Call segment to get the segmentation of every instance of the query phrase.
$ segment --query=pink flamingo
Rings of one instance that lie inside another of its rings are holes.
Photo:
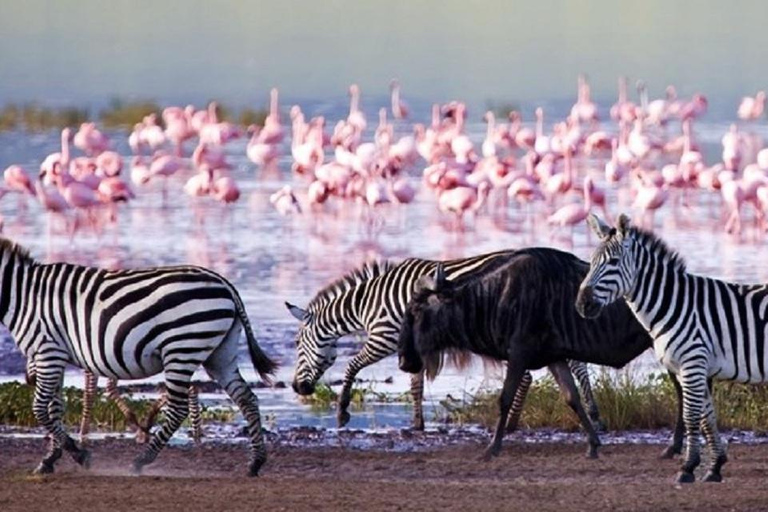
[[[215,179],[212,184],[211,191],[212,196],[217,200],[226,203],[231,203],[237,201],[240,197],[241,193],[234,180],[229,176],[222,176]]]
[[[284,187],[270,196],[270,202],[281,215],[285,216],[293,214],[301,214],[302,210],[297,198],[289,185],[285,185]]]
[[[764,111],[766,99],[766,93],[763,91],[758,91],[755,97],[743,97],[738,108],[737,113],[739,119],[746,121],[753,121],[761,118]]]
[[[350,95],[350,111],[346,122],[353,127],[359,132],[364,132],[366,128],[367,124],[365,117],[359,107],[360,90],[357,84],[352,84],[349,89]]]
[[[314,208],[325,203],[330,195],[330,188],[323,182],[318,179],[311,182],[308,188],[307,197],[310,208]]]
[[[486,182],[481,182],[477,189],[466,186],[461,186],[446,190],[441,191],[438,200],[438,207],[441,212],[453,214],[457,228],[463,229],[463,217],[468,210],[475,214],[484,204],[490,192],[490,185]]]
[[[599,120],[597,108],[596,104],[591,101],[589,84],[585,75],[580,74],[578,78],[578,92],[577,101],[573,106],[571,110],[571,116],[581,122],[596,122]]]
[[[484,157],[496,156],[497,152],[496,141],[496,129],[495,116],[492,111],[487,111],[484,118],[487,124],[486,136],[481,147],[481,152]]]
[[[60,152],[51,153],[44,159],[40,166],[40,174],[48,179],[52,180],[53,176],[54,166],[57,164],[64,168],[69,168],[70,160],[69,142],[71,134],[71,130],[68,128],[64,128],[61,133],[61,148]]]
[[[723,162],[725,167],[730,170],[737,171],[742,159],[742,154],[743,140],[736,124],[731,124],[728,132],[723,136],[721,140],[723,148],[722,155]]]
[[[729,233],[741,233],[741,207],[745,199],[745,195],[744,190],[738,180],[731,180],[722,184],[721,189],[721,194],[725,205],[730,212],[725,225],[725,231]]]
[[[269,114],[265,120],[264,125],[259,134],[259,141],[265,144],[274,145],[282,143],[284,136],[284,130],[280,122],[279,103],[279,92],[277,88],[270,89],[270,109]]]
[[[414,199],[417,191],[410,185],[407,179],[402,177],[393,181],[388,179],[388,192],[392,202],[399,204],[406,204],[411,203]]]
[[[610,108],[610,116],[613,120],[621,122],[632,122],[636,119],[637,111],[636,105],[627,99],[627,78],[624,76],[620,76],[618,80],[618,101]]]
[[[184,192],[188,195],[194,198],[206,196],[210,194],[213,177],[213,172],[208,166],[202,166],[197,173],[188,179],[183,188]]]
[[[536,110],[536,137],[534,145],[534,150],[538,155],[543,156],[552,152],[551,139],[549,136],[544,135],[543,122],[544,124],[544,114],[543,109],[539,107]]]
[[[167,183],[169,178],[185,167],[182,160],[176,156],[158,152],[153,158],[149,166],[149,172],[150,178],[161,177],[163,180],[162,193],[164,203],[167,198]],[[199,167],[208,166],[204,158],[200,158],[199,162],[195,162]]]
[[[391,107],[393,118],[400,120],[408,117],[409,111],[407,104],[400,99],[400,85],[397,80],[393,79],[390,84],[391,94]]]
[[[610,160],[606,163],[605,168],[606,180],[610,183],[619,183],[623,178],[629,174],[630,167],[627,164],[619,162],[617,153],[618,145],[618,139],[612,139],[612,155]]]
[[[190,105],[183,109],[176,107],[169,107],[163,110],[162,115],[163,120],[166,126],[164,133],[165,137],[172,142],[175,148],[176,155],[180,157],[183,153],[183,142],[193,137],[195,133],[191,124],[191,118],[194,112],[194,108]]]
[[[123,166],[123,159],[116,151],[104,151],[97,156],[95,160],[96,168],[96,174],[101,176],[112,177],[117,176],[121,173]]]
[[[34,185],[36,196],[38,200],[45,210],[51,213],[63,213],[70,209],[70,205],[55,186],[45,186],[41,180],[37,180]]]
[[[131,181],[138,186],[148,183],[152,175],[148,165],[144,163],[142,156],[134,156],[131,165]]]
[[[633,208],[642,210],[642,216],[641,225],[646,226],[647,229],[653,229],[653,218],[654,212],[662,206],[666,201],[668,197],[668,193],[666,189],[662,187],[654,185],[645,185],[640,177],[636,186],[637,191],[633,205]]]
[[[75,133],[73,141],[75,146],[83,151],[90,156],[95,156],[109,148],[109,139],[97,129],[95,123],[90,122],[88,123],[82,123],[79,130]]]
[[[266,166],[272,163],[279,157],[280,153],[279,145],[275,143],[264,142],[261,136],[262,129],[257,126],[253,127],[253,134],[246,147],[246,154],[249,160],[255,164],[261,166]]]
[[[578,224],[582,223],[588,216],[592,205],[592,190],[594,185],[591,177],[587,176],[584,180],[584,204],[573,203],[563,206],[547,218],[548,224],[561,228],[566,226],[570,227],[572,238],[573,232],[573,227]]]
[[[27,193],[31,195],[35,195],[35,190],[32,184],[32,180],[26,170],[18,165],[11,165],[4,170],[3,176],[5,184],[9,190],[18,192]]]

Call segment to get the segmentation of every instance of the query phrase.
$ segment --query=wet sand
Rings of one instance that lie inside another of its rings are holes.
[[[170,447],[139,477],[130,475],[128,468],[138,448],[129,440],[107,440],[94,443],[92,469],[83,471],[66,456],[60,461],[56,474],[44,477],[29,476],[43,452],[42,440],[0,439],[0,507],[3,511],[70,510],[86,511],[161,510],[165,511],[220,510],[524,510],[548,511],[579,510],[763,510],[768,509],[768,486],[764,485],[768,462],[768,446],[731,445],[722,484],[697,484],[679,487],[672,482],[679,462],[658,459],[659,445],[605,445],[598,460],[585,459],[583,445],[554,443],[522,444],[507,442],[500,457],[486,464],[477,459],[484,446],[478,442],[405,453],[377,450],[358,450],[347,448],[270,446],[270,458],[258,479],[245,478],[247,455],[244,445],[208,442],[200,447]]]

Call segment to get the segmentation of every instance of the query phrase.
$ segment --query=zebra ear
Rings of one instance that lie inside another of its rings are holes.
[[[612,234],[613,228],[606,223],[596,215],[592,213],[590,213],[587,219],[587,222],[589,226],[596,234],[601,240],[605,240],[609,238]]]
[[[622,236],[626,235],[631,227],[631,221],[630,217],[623,213],[618,216],[617,222],[617,229]]]
[[[302,321],[306,318],[307,311],[299,307],[289,303],[285,301],[285,304],[291,315],[295,317],[297,320]]]

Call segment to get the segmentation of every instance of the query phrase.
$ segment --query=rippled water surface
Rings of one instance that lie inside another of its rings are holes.
[[[528,217],[517,205],[483,212],[475,219],[469,219],[466,230],[458,231],[437,210],[432,195],[422,189],[413,205],[385,205],[370,213],[359,205],[334,202],[322,211],[308,211],[302,216],[283,218],[269,204],[268,196],[286,183],[292,183],[302,201],[308,182],[290,173],[290,157],[283,156],[277,169],[257,170],[245,157],[245,141],[239,140],[226,148],[235,167],[233,174],[243,192],[240,202],[225,206],[207,198],[194,201],[180,191],[189,174],[174,176],[168,184],[170,193],[164,205],[158,183],[139,190],[137,199],[119,209],[117,221],[96,231],[87,228],[70,237],[64,229],[62,219],[45,214],[37,203],[8,193],[0,202],[0,211],[5,221],[3,234],[23,244],[42,262],[65,261],[110,268],[127,268],[184,263],[202,265],[218,271],[234,283],[242,295],[261,344],[282,363],[278,379],[289,383],[294,361],[293,339],[298,325],[284,308],[285,300],[304,306],[320,288],[371,257],[399,259],[411,256],[441,259],[459,257],[505,248],[544,245],[571,250],[586,259],[596,239],[587,237],[585,225],[576,228],[571,241],[567,231],[555,234],[546,224],[546,208],[537,206]],[[768,249],[748,219],[746,232],[740,238],[723,233],[718,196],[700,194],[693,197],[688,208],[667,204],[656,217],[656,231],[684,255],[692,271],[744,282],[768,281]],[[44,156],[58,149],[58,134],[0,133],[0,168],[16,162],[35,172]],[[333,425],[333,412],[317,413],[298,403],[289,389],[258,391],[267,414],[274,413],[278,425]],[[485,375],[480,364],[468,375],[450,370],[427,387],[428,399],[433,402],[448,393],[461,394],[497,377]],[[409,406],[380,404],[353,415],[352,427],[408,424],[410,413]],[[362,372],[360,376],[373,381],[374,390],[396,395],[407,389],[407,377],[397,371],[395,358],[390,358]],[[698,136],[711,164],[719,153],[719,141],[728,124],[711,122],[698,125]],[[361,346],[355,337],[342,340],[339,359],[327,376],[330,381],[341,379],[346,360]],[[626,192],[609,191],[612,214],[629,210]],[[592,172],[602,184],[602,161],[577,160],[581,173]],[[128,155],[125,133],[110,133],[117,149]],[[636,365],[640,372],[655,369],[655,363],[648,356]],[[485,127],[475,124],[469,126],[473,139],[480,142]],[[419,177],[423,164],[410,170],[414,186],[420,186]],[[764,139],[768,134],[762,126],[753,130]],[[68,380],[76,384],[81,381],[74,372]],[[390,376],[395,378],[391,385],[381,382]]]

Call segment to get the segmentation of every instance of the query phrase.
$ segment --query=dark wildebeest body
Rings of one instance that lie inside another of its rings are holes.
[[[504,430],[504,421],[526,370],[550,367],[570,407],[576,412],[589,436],[591,456],[596,456],[599,440],[580,403],[577,391],[565,360],[572,359],[620,368],[652,346],[652,340],[623,301],[611,305],[599,319],[587,320],[576,313],[574,303],[581,282],[589,269],[589,264],[568,253],[552,249],[533,248],[518,251],[466,279],[450,282],[445,280],[440,267],[421,282],[407,308],[399,343],[400,369],[410,372],[425,370],[430,379],[438,373],[446,352],[470,352],[492,359],[507,362],[507,372],[500,398],[500,416],[493,441],[486,452],[486,458],[499,453]],[[665,452],[666,457],[679,452],[682,438],[680,411],[678,407],[678,425],[673,443]]]

